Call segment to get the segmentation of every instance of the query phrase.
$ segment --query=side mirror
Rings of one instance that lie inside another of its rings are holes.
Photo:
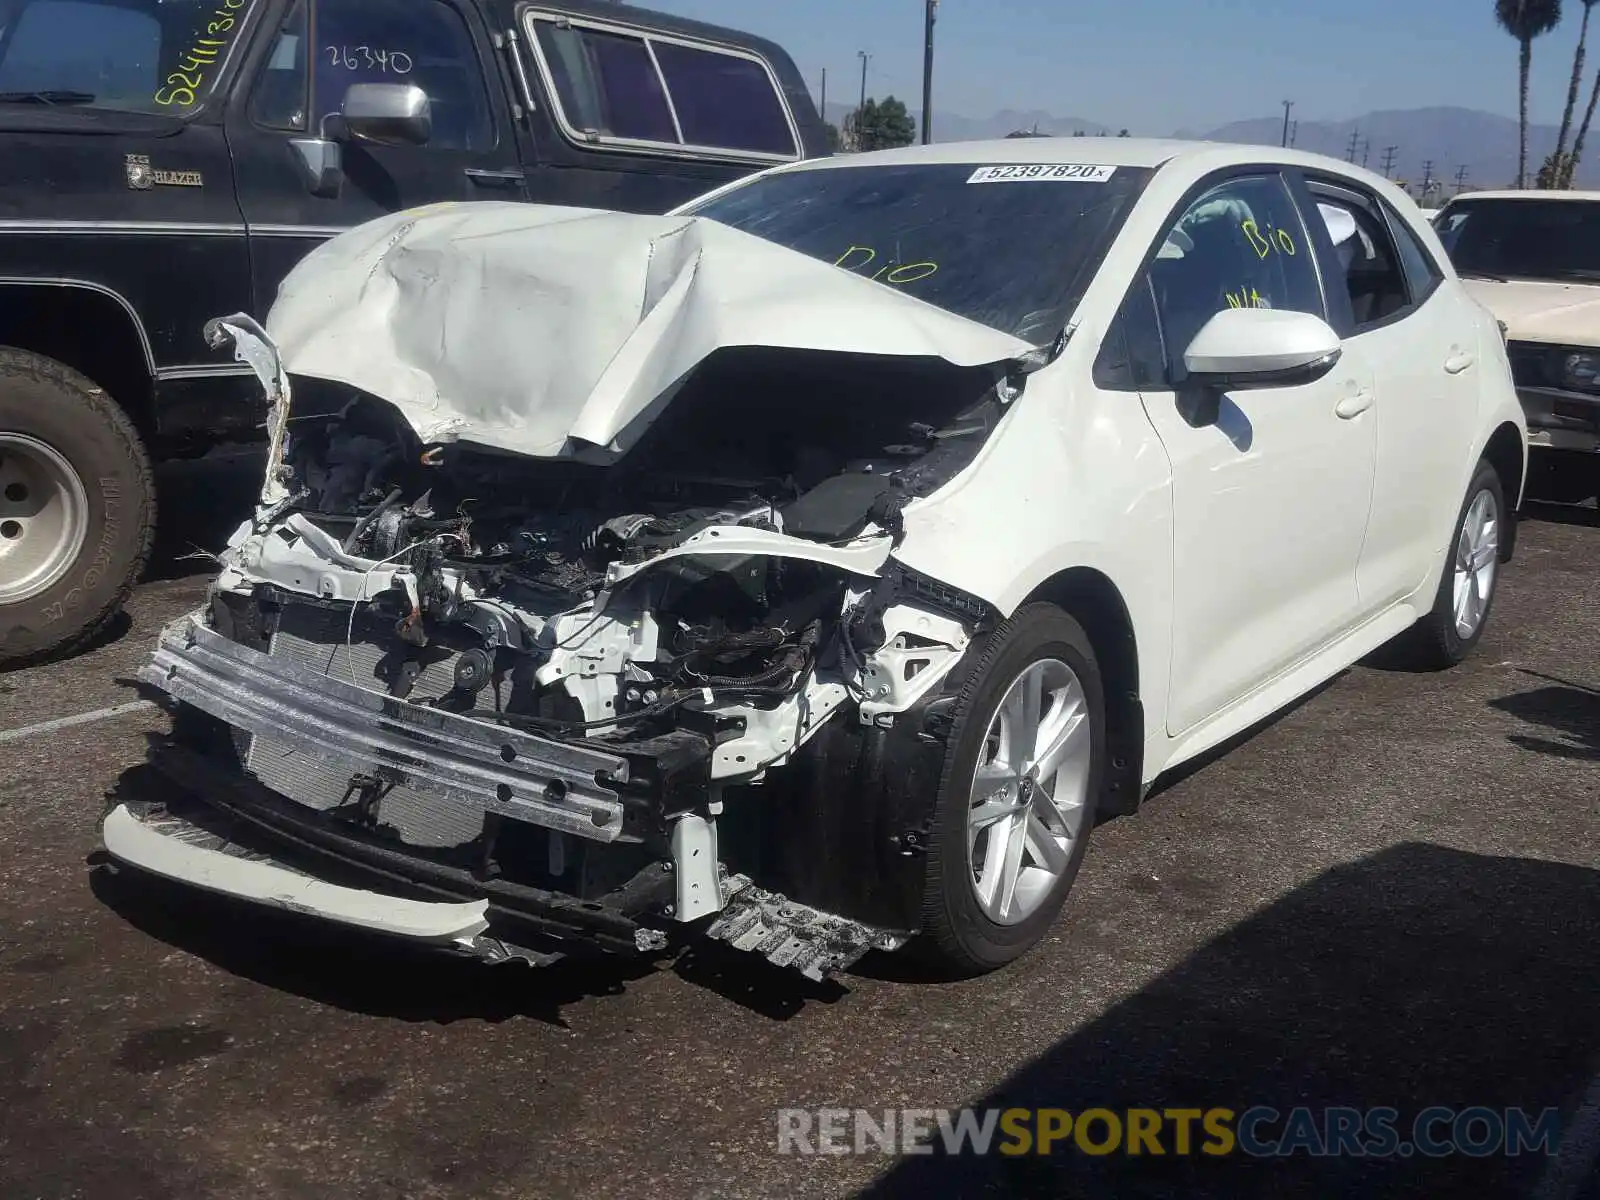
[[[1189,385],[1218,391],[1295,386],[1315,381],[1329,372],[1342,354],[1339,335],[1323,320],[1313,315],[1288,310],[1244,308],[1222,310],[1211,317],[1196,335],[1183,355]]]
[[[336,142],[325,138],[292,138],[289,143],[310,194],[322,198],[337,198],[341,192],[343,179],[341,146]]]
[[[325,122],[326,136],[342,141],[341,134],[380,145],[423,145],[431,138],[431,106],[427,94],[415,84],[361,83],[349,87],[336,121]]]

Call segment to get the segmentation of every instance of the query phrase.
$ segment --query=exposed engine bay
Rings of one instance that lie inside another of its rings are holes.
[[[408,701],[476,714],[553,737],[607,740],[660,734],[694,713],[722,747],[712,778],[756,775],[791,752],[817,722],[851,697],[897,702],[912,679],[868,682],[867,652],[882,650],[884,637],[867,622],[872,582],[887,567],[902,506],[946,481],[969,462],[1003,414],[1004,379],[939,363],[921,366],[762,350],[730,353],[700,373],[619,465],[606,467],[502,453],[461,443],[427,445],[381,400],[321,380],[297,380],[293,418],[276,481],[288,495],[238,535],[218,590],[236,592],[260,584],[358,604],[363,637],[391,630],[397,646],[380,660],[376,678],[353,681]],[[951,653],[961,648],[951,614],[927,613],[924,633],[900,632],[901,645]],[[437,639],[463,643],[448,690],[417,690]],[[793,411],[802,404],[814,410],[806,440],[795,437]]]
[[[390,403],[340,382],[286,375],[266,334],[241,316],[219,326],[258,372],[271,398],[269,467],[259,508],[228,543],[207,609],[170,627],[143,678],[211,723],[204,758],[233,753],[258,798],[232,810],[252,823],[291,821],[297,839],[316,835],[304,822],[355,828],[372,853],[404,852],[412,866],[537,892],[526,911],[629,922],[640,950],[662,945],[661,927],[717,915],[708,933],[816,976],[909,937],[905,919],[869,920],[886,889],[866,879],[863,909],[841,900],[837,869],[813,891],[806,882],[828,853],[779,833],[777,856],[803,861],[799,875],[766,872],[775,834],[742,816],[775,804],[779,823],[819,819],[770,787],[799,756],[811,755],[798,786],[846,795],[829,777],[865,765],[901,714],[934,696],[992,617],[986,603],[913,573],[893,559],[904,507],[956,478],[998,426],[1021,386],[1001,368],[766,348],[722,350],[701,365],[627,454],[609,465],[515,453],[462,441],[426,442]],[[539,957],[472,918],[451,937],[485,957]],[[903,830],[872,852],[911,856],[919,839],[913,802]],[[860,732],[821,747],[821,734],[841,723]]]

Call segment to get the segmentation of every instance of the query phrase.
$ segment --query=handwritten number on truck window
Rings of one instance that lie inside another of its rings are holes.
[[[938,264],[930,261],[908,263],[888,262],[869,278],[901,287],[927,278],[938,271]],[[861,274],[877,260],[877,253],[873,248],[857,245],[853,245],[837,259],[834,265],[853,273]]]
[[[322,50],[330,55],[330,65],[352,71],[364,69],[399,75],[409,74],[413,69],[413,60],[407,52],[359,45],[354,47],[329,45]]]
[[[165,107],[190,107],[194,105],[210,71],[214,69],[226,52],[229,42],[225,36],[233,30],[236,22],[233,14],[245,6],[246,0],[219,0],[217,8],[206,16],[204,28],[205,37],[198,36],[182,58],[176,64],[177,69],[165,77],[163,84],[153,95],[155,104]]]

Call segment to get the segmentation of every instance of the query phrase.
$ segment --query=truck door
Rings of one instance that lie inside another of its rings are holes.
[[[515,128],[489,34],[474,6],[452,0],[296,0],[274,36],[263,38],[229,109],[227,132],[234,159],[240,205],[250,238],[255,310],[264,316],[284,275],[311,249],[339,231],[388,213],[439,201],[525,199]],[[432,130],[423,144],[381,145],[339,135],[337,115],[349,89],[354,83],[415,84],[428,95]],[[317,181],[313,163],[336,146],[341,168]]]

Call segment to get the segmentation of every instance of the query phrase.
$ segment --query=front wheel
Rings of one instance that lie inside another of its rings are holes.
[[[155,517],[155,496],[150,462],[129,419],[101,389],[64,365],[28,352],[0,348],[0,664],[11,664],[71,648],[95,634],[120,608],[149,557]]]
[[[924,953],[944,969],[962,974],[986,973],[1020,956],[1040,940],[1061,909],[1086,853],[1104,776],[1106,737],[1103,686],[1093,647],[1079,623],[1056,606],[1033,603],[998,628],[958,699],[935,811],[923,905]]]
[[[1480,640],[1489,617],[1498,582],[1501,553],[1508,533],[1506,526],[1508,518],[1500,476],[1487,461],[1480,461],[1460,510],[1445,567],[1431,610],[1403,637],[1402,649],[1416,666],[1434,669],[1448,668],[1464,660]]]

